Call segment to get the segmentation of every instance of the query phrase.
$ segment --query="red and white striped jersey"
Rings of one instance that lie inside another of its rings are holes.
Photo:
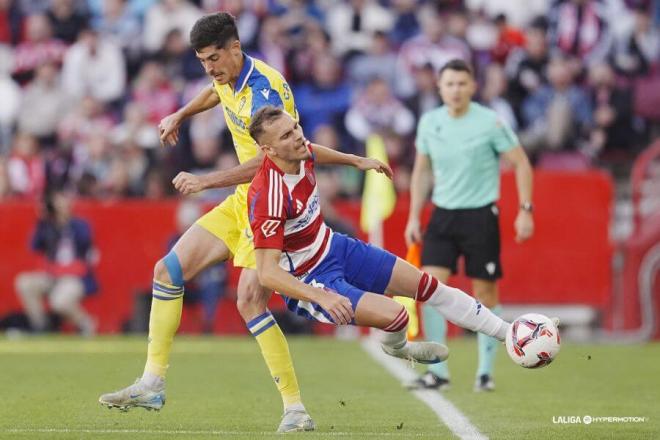
[[[266,156],[262,165],[251,183],[248,193],[249,220],[252,230],[255,249],[260,248],[282,249],[280,265],[283,269],[297,276],[310,271],[324,258],[329,249],[331,230],[324,222],[320,209],[318,189],[314,172],[314,159],[301,161],[300,172],[296,175],[286,174]]]

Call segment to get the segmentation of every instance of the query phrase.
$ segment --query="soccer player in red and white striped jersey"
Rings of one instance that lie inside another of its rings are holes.
[[[289,309],[307,318],[335,324],[353,324],[378,328],[386,331],[382,341],[384,351],[396,357],[410,358],[423,363],[441,362],[449,355],[445,345],[429,342],[408,342],[406,335],[408,317],[404,307],[385,295],[407,296],[431,305],[448,319],[460,326],[503,340],[509,325],[473,298],[459,290],[445,285],[401,259],[386,251],[333,231],[324,223],[319,204],[319,197],[314,171],[314,164],[330,163],[351,165],[363,170],[372,169],[391,175],[391,170],[377,160],[348,155],[318,146],[312,147],[306,140],[298,123],[279,108],[270,106],[260,109],[253,117],[249,131],[266,156],[250,187],[248,194],[248,213],[252,230],[259,279],[263,286],[282,293]]]

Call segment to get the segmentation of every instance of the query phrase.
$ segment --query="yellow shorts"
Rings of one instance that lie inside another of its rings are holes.
[[[233,262],[234,266],[255,269],[256,265],[252,236],[245,199],[236,194],[232,194],[221,203],[199,219],[196,223],[217,237],[225,243],[233,255]]]

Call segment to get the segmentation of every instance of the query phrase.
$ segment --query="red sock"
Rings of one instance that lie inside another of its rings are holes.
[[[423,271],[417,290],[415,299],[419,302],[424,302],[428,300],[433,294],[436,290],[438,286],[438,281],[433,277],[424,272]]]

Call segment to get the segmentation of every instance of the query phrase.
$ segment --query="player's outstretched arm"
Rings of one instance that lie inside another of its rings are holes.
[[[334,292],[311,286],[300,281],[279,266],[279,262],[282,251],[278,249],[257,248],[255,251],[258,277],[262,286],[284,294],[295,299],[317,303],[330,314],[336,324],[349,324],[354,316],[353,310],[349,299]]]
[[[317,144],[313,144],[313,149],[315,157],[315,161],[317,164],[340,165],[349,165],[364,171],[369,170],[373,170],[386,175],[392,179],[393,173],[389,166],[376,159],[357,156],[358,155],[346,154]]]
[[[184,120],[198,113],[205,111],[218,105],[220,101],[218,94],[214,91],[213,84],[201,90],[197,96],[176,112],[163,118],[159,124],[160,141],[162,146],[172,146],[179,142],[179,130],[180,126]]]
[[[184,195],[190,194],[212,188],[222,188],[251,182],[262,163],[263,159],[263,154],[260,150],[255,157],[241,164],[226,170],[219,170],[209,173],[201,175],[197,175],[186,172],[180,172],[172,181],[176,189]]]

